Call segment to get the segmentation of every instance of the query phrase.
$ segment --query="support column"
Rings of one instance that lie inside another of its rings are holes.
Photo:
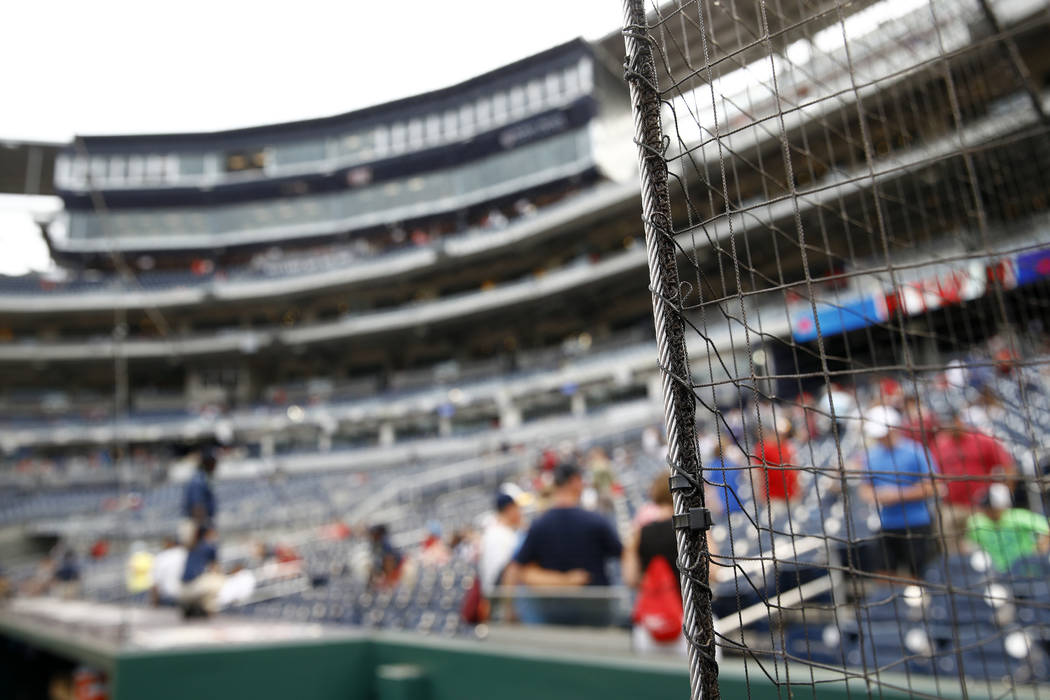
[[[584,395],[581,391],[578,391],[571,396],[571,411],[574,416],[582,416],[586,414],[587,408],[586,399]]]
[[[503,429],[512,429],[520,426],[522,422],[522,415],[520,410],[514,403],[512,398],[506,392],[500,392],[497,396],[497,403],[499,410],[499,415],[500,427]]]
[[[379,444],[382,446],[389,446],[393,445],[396,439],[396,432],[393,424],[389,422],[385,422],[379,425]]]

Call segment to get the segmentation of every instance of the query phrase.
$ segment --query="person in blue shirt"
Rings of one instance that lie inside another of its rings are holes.
[[[217,505],[212,482],[217,466],[217,460],[213,452],[206,450],[201,453],[197,470],[185,487],[182,506],[182,522],[180,526],[179,539],[186,546],[192,545],[200,528],[212,527],[215,523]]]
[[[621,556],[622,544],[611,523],[599,514],[578,506],[584,486],[581,469],[575,464],[565,462],[555,468],[553,502],[551,508],[533,522],[515,558],[521,569],[520,578],[525,584],[536,586],[553,585],[558,586],[607,585],[606,560]]]
[[[715,447],[715,456],[704,464],[704,472],[714,494],[713,499],[718,501],[724,514],[728,515],[745,510],[740,497],[741,482],[750,469],[741,469],[739,465],[725,455],[725,451],[720,444]]]
[[[581,470],[575,463],[563,463],[554,468],[554,489],[552,507],[532,523],[505,576],[509,585],[523,582],[528,588],[559,587],[608,586],[609,582],[606,566],[608,560],[622,555],[622,544],[611,522],[600,514],[583,509],[579,505],[584,486]],[[522,622],[602,626],[610,623],[612,616],[609,600],[600,598],[557,597],[522,600],[523,608],[528,611],[528,617],[521,615]]]
[[[867,482],[860,487],[860,496],[877,508],[881,520],[880,555],[880,568],[884,573],[896,575],[902,567],[913,577],[918,575],[934,551],[934,535],[931,515],[927,502],[936,493],[932,460],[924,447],[900,435],[901,416],[895,409],[877,405],[864,413],[863,432],[873,443],[867,450]]]

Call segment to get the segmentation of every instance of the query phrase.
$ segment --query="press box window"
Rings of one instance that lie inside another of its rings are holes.
[[[266,164],[266,154],[264,149],[253,149],[228,152],[226,155],[226,172],[236,172],[256,170],[260,170],[264,168]]]

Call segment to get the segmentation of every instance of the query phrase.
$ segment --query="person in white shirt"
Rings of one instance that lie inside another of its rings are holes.
[[[152,570],[153,590],[153,599],[155,605],[174,605],[178,599],[181,591],[181,579],[185,565],[188,550],[173,538],[168,538],[165,542],[165,548],[154,557]]]
[[[243,564],[237,564],[230,571],[224,580],[218,594],[217,603],[220,610],[231,606],[242,605],[250,601],[256,586],[256,578],[252,571],[244,568]]]
[[[522,514],[521,509],[512,496],[501,492],[496,499],[496,519],[483,533],[481,541],[479,559],[479,570],[482,592],[486,597],[490,596],[493,589],[499,583],[503,573],[518,548],[520,540],[519,530],[522,523]]]

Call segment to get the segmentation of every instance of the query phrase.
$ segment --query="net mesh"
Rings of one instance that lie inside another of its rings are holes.
[[[1045,500],[1049,459],[1043,443],[1050,426],[1050,343],[1047,334],[1050,264],[1048,97],[1050,13],[1045,2],[992,0],[777,1],[709,0],[661,4],[626,2],[627,67],[642,163],[642,196],[665,389],[671,469],[693,485],[676,493],[676,512],[707,505],[714,525],[707,531],[678,530],[695,696],[717,693],[702,620],[711,615],[724,659],[741,659],[748,678],[771,678],[783,692],[847,679],[850,691],[864,697],[897,690],[913,696],[1033,694],[1050,678],[1050,556]],[[709,560],[710,596],[703,577],[694,555]],[[688,360],[675,354],[681,332]],[[690,621],[690,596],[700,605]]]

